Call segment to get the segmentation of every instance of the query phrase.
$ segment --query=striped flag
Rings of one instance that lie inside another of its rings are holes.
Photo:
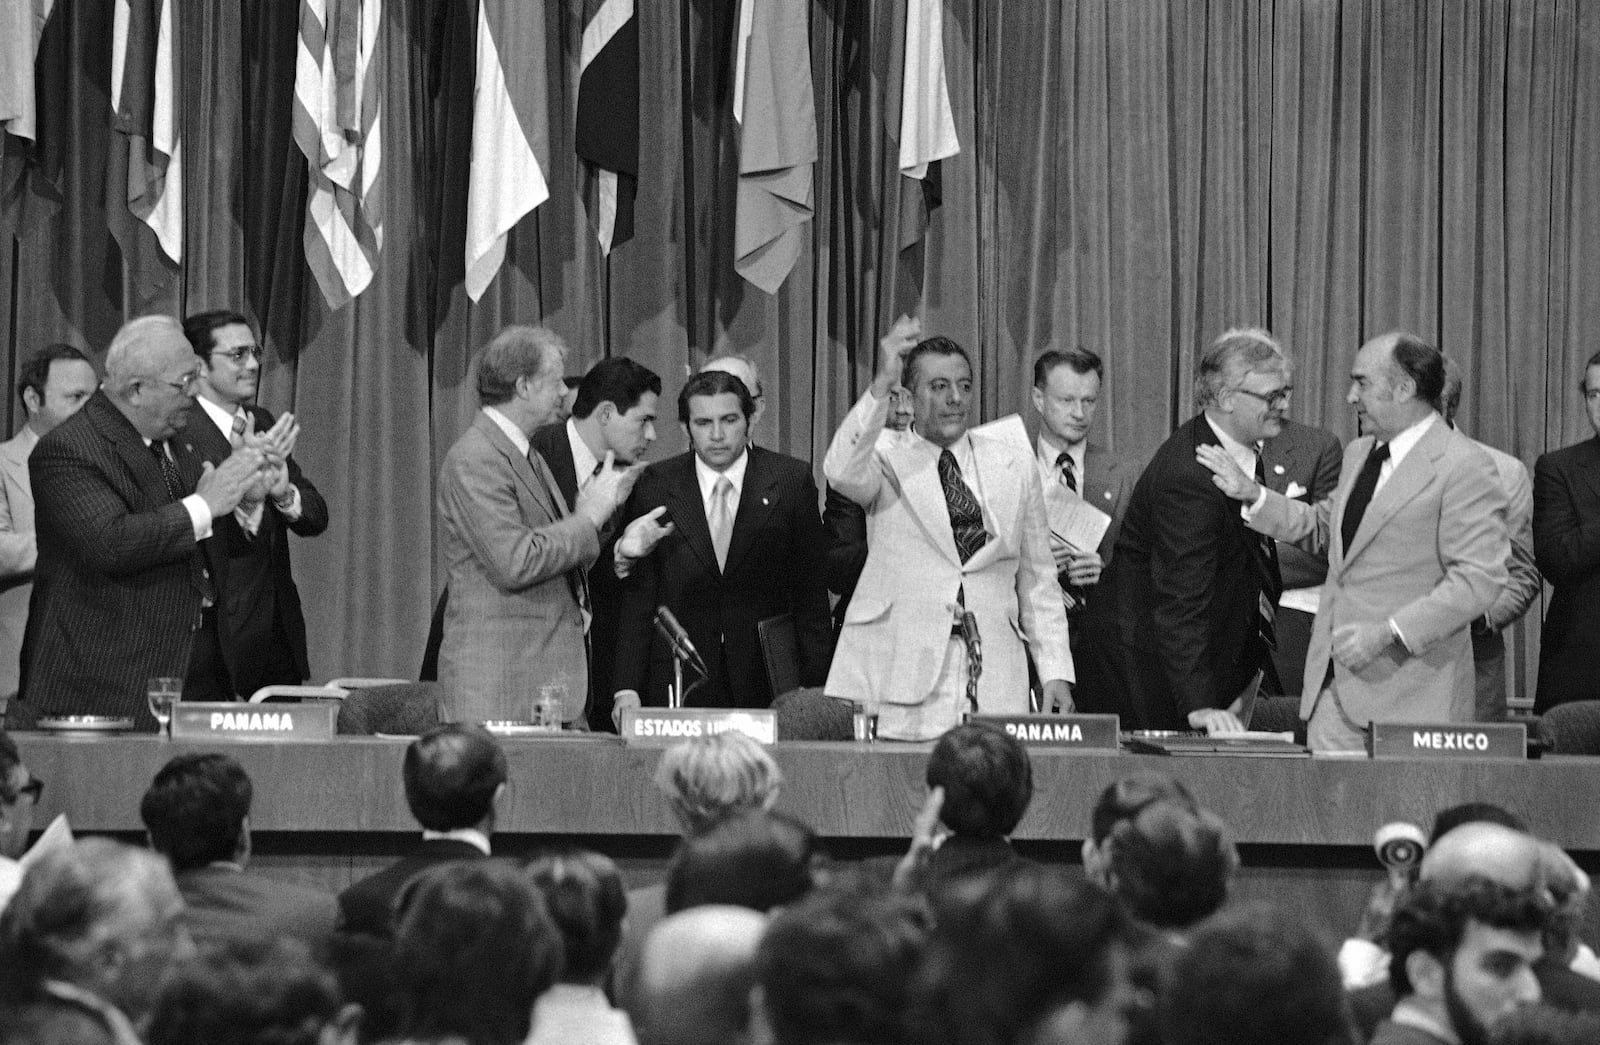
[[[509,230],[550,196],[544,171],[549,170],[544,3],[540,0],[481,0],[478,16],[473,128],[468,189],[465,284],[470,300],[478,301],[502,265]]]
[[[178,50],[172,0],[116,0],[113,15],[111,97],[114,131],[121,135],[127,151],[125,203],[131,214],[150,227],[165,254],[175,263],[181,262],[183,244],[181,139],[176,95]],[[118,238],[126,258],[134,255],[134,245]],[[115,235],[119,222],[110,222]]]
[[[30,141],[36,140],[36,95],[34,71],[40,40],[55,0],[0,0],[0,131]]]
[[[957,155],[960,150],[946,79],[943,38],[943,0],[910,0],[906,9],[899,142],[899,166],[902,177],[922,185],[902,185],[902,202],[919,201],[912,214],[902,207],[901,248],[909,246],[923,237],[929,211],[938,206],[941,189],[937,161]]]
[[[584,164],[584,197],[603,255],[632,238],[639,155],[639,44],[634,0],[585,0],[574,149]]]
[[[299,38],[293,116],[293,137],[308,160],[309,188],[304,239],[307,263],[331,308],[340,308],[366,289],[375,273],[383,238],[384,192],[381,159],[381,107],[384,71],[381,0],[300,0]]]
[[[740,128],[739,176],[736,202],[735,269],[748,281],[767,293],[775,293],[795,264],[803,242],[805,225],[812,219],[813,168],[818,150],[809,43],[809,0],[741,0],[736,34],[734,109]]]

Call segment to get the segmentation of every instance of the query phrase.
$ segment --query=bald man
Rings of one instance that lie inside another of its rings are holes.
[[[662,920],[652,931],[643,948],[635,997],[623,1000],[637,1029],[640,1045],[746,1045],[750,1040],[750,992],[755,983],[755,955],[768,918],[748,908],[709,904],[683,911]]]

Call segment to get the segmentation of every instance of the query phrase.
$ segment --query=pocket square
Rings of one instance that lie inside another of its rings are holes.
[[[1285,498],[1294,499],[1306,495],[1309,491],[1297,482],[1291,480],[1284,492]]]

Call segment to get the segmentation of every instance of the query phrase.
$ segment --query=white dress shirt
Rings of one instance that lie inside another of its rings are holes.
[[[577,489],[581,490],[590,480],[601,463],[589,448],[579,433],[574,420],[570,419],[566,423],[565,428],[574,465],[574,471]]]
[[[487,856],[491,855],[490,841],[487,835],[476,828],[460,828],[443,831],[425,829],[422,833],[424,841],[448,840],[468,843]]]
[[[1067,453],[1072,462],[1073,476],[1076,481],[1076,487],[1081,497],[1084,485],[1086,454],[1086,441],[1063,447],[1056,446],[1042,432],[1036,442],[1036,454],[1040,463],[1041,474],[1054,476],[1056,482],[1060,482],[1060,471],[1056,463],[1061,453]]]
[[[483,406],[482,411],[512,442],[525,459],[529,456],[531,446],[528,436],[504,414],[492,406]]]

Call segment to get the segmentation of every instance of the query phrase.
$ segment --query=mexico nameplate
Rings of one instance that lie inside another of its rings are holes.
[[[1373,757],[1424,759],[1525,759],[1527,755],[1527,730],[1523,723],[1372,723],[1369,750]]]
[[[979,714],[968,716],[968,722],[987,724],[1001,729],[1025,745],[1114,752],[1119,750],[1119,717],[1113,714],[1019,715],[991,715]]]
[[[319,741],[333,739],[338,708],[335,703],[272,703],[260,704],[221,702],[179,702],[173,706],[172,734],[175,739],[218,741]]]
[[[710,736],[729,730],[736,730],[763,744],[774,744],[777,739],[776,713],[769,709],[659,708],[641,707],[624,710],[621,721],[622,737],[627,744],[639,746],[668,746],[688,740]]]

